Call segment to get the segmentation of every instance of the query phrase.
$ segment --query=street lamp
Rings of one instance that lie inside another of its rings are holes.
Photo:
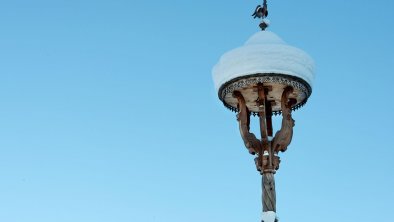
[[[263,200],[263,222],[271,222],[278,221],[276,214],[276,196],[274,175],[279,168],[280,160],[278,153],[285,151],[291,142],[293,134],[294,121],[291,112],[298,109],[306,103],[312,92],[312,83],[314,79],[314,63],[310,56],[301,50],[287,44],[279,37],[275,33],[265,30],[269,24],[267,19],[268,11],[266,0],[264,0],[264,4],[256,8],[254,16],[262,19],[260,25],[261,31],[255,34],[242,46],[225,53],[214,67],[212,73],[215,86],[219,98],[228,109],[237,113],[237,119],[241,136],[249,153],[257,156],[255,160],[256,168],[262,174]],[[260,125],[260,140],[250,131],[250,115],[258,116]],[[272,116],[282,114],[282,121],[281,128],[274,135],[272,123]]]

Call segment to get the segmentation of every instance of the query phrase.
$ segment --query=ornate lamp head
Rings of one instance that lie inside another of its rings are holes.
[[[262,31],[253,35],[243,46],[230,51],[223,55],[213,69],[213,77],[219,98],[227,108],[234,111],[238,111],[237,105],[238,105],[237,99],[232,96],[234,91],[240,91],[245,98],[247,106],[250,112],[256,114],[259,110],[256,103],[258,97],[256,87],[258,83],[262,83],[266,87],[270,89],[266,98],[271,101],[274,114],[280,113],[281,109],[281,95],[284,88],[288,86],[293,87],[293,92],[288,97],[296,101],[292,106],[293,110],[297,109],[305,104],[312,92],[312,83],[314,79],[314,63],[310,56],[301,50],[287,44],[273,32],[267,31]]]

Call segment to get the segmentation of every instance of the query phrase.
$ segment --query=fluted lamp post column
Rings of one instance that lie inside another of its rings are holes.
[[[312,92],[312,82],[314,78],[314,66],[313,61],[306,53],[299,49],[288,45],[273,32],[265,31],[269,23],[266,19],[269,11],[265,0],[263,5],[257,7],[254,16],[262,19],[259,26],[263,30],[255,34],[242,46],[225,53],[214,67],[212,72],[215,85],[219,98],[228,109],[237,113],[237,119],[241,136],[246,147],[250,154],[256,155],[255,162],[256,167],[262,176],[262,194],[263,216],[262,221],[267,222],[278,221],[276,214],[276,196],[274,175],[279,168],[280,160],[278,153],[285,152],[292,140],[294,123],[291,112],[300,108],[306,103]],[[260,140],[250,131],[251,115],[258,116],[260,125]],[[281,128],[274,135],[272,123],[272,116],[282,114]]]

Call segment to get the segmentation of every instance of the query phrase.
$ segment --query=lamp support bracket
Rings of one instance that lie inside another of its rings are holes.
[[[251,155],[258,155],[255,159],[256,168],[263,176],[262,184],[263,192],[263,212],[272,211],[276,212],[276,196],[274,175],[279,168],[280,160],[277,152],[285,152],[292,139],[294,123],[291,114],[291,107],[298,102],[293,99],[289,99],[290,94],[293,93],[293,88],[289,86],[283,89],[281,100],[282,118],[282,124],[280,129],[271,140],[273,134],[272,121],[272,108],[271,106],[273,101],[269,101],[267,97],[268,93],[273,89],[269,87],[265,87],[263,83],[260,83],[256,85],[258,97],[256,103],[259,108],[258,116],[259,116],[261,140],[257,139],[255,135],[250,132],[250,117],[251,113],[246,105],[245,99],[240,91],[233,91],[233,96],[238,100],[238,109],[237,120],[239,124],[240,133],[246,147]]]

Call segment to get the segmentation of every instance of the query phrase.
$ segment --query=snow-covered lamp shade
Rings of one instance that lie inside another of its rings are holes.
[[[272,101],[272,111],[278,114],[281,110],[281,96],[284,88],[288,86],[293,87],[293,92],[289,97],[297,100],[292,109],[297,109],[305,104],[312,92],[314,76],[314,63],[311,57],[303,51],[299,49],[286,44],[282,39],[272,32],[268,31],[262,31],[253,35],[243,46],[230,51],[224,54],[213,68],[212,73],[214,82],[219,98],[230,110],[237,111],[238,100],[233,96],[233,91],[240,91],[245,98],[247,106],[250,112],[257,113],[259,110],[256,103],[258,96],[256,92],[256,84],[263,83],[265,87],[270,89],[267,96],[268,100]]]

